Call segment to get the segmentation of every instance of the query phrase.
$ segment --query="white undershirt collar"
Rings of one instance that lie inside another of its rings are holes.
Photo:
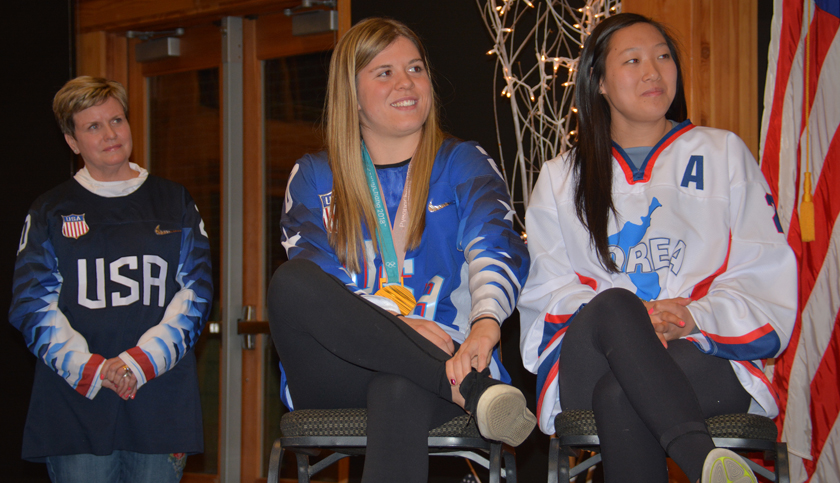
[[[103,182],[93,179],[85,166],[75,174],[74,179],[87,190],[99,196],[109,198],[126,196],[132,193],[138,189],[148,177],[148,171],[134,163],[129,163],[129,167],[140,174],[138,176],[127,180]]]

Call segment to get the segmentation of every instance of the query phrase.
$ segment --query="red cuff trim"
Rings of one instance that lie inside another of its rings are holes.
[[[746,334],[738,336],[725,336],[704,332],[706,331],[701,331],[705,336],[717,343],[730,345],[739,344],[748,344],[762,337],[767,334],[774,332],[773,327],[769,324],[764,324],[766,325],[753,330]]]
[[[126,351],[128,355],[130,355],[141,368],[147,382],[156,376],[154,366],[144,351],[138,347],[134,347]]]
[[[100,355],[96,354],[92,354],[88,361],[84,366],[81,379],[75,388],[77,392],[86,397],[94,381],[94,378],[100,366],[104,363],[105,359]]]

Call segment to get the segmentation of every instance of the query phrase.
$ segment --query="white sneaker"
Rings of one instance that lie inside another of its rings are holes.
[[[702,472],[701,483],[758,483],[755,475],[747,463],[736,453],[727,449],[719,448],[715,448],[706,457]]]
[[[475,414],[477,425],[480,432],[487,439],[503,442],[514,447],[518,446],[530,435],[536,424],[536,417],[527,409],[525,397],[517,388],[504,384],[497,384],[489,387],[481,394]]]

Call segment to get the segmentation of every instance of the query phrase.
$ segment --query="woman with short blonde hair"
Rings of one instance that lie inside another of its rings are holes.
[[[181,479],[188,454],[203,452],[202,424],[194,346],[209,315],[213,297],[209,242],[195,203],[183,186],[154,176],[130,160],[133,144],[126,112],[127,95],[123,86],[112,80],[83,76],[68,81],[54,97],[53,110],[69,147],[85,164],[73,177],[34,200],[25,220],[14,275],[14,292],[8,320],[22,333],[29,349],[38,358],[21,454],[27,460],[46,463],[51,481],[63,483],[91,482],[174,483]]]
[[[73,136],[75,131],[74,115],[86,109],[103,103],[110,98],[114,98],[121,106],[126,117],[128,116],[128,100],[127,93],[123,85],[118,82],[100,77],[80,76],[67,82],[54,97],[53,104],[53,111],[60,128],[63,134]]]

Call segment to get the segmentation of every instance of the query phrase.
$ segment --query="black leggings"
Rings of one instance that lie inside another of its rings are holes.
[[[271,334],[286,374],[295,409],[354,408],[367,407],[368,413],[366,458],[362,482],[368,483],[401,481],[426,483],[428,476],[428,431],[465,412],[451,401],[451,387],[445,374],[445,362],[451,357],[396,317],[350,292],[340,280],[323,272],[315,263],[304,260],[292,260],[282,264],[273,277],[268,290],[268,300]]]
[[[715,447],[704,423],[705,418],[722,414],[747,412],[751,398],[738,381],[729,361],[703,353],[690,341],[680,340],[669,341],[667,351],[656,335],[645,307],[637,296],[625,289],[609,289],[598,295],[576,315],[564,338],[560,354],[559,390],[562,409],[589,409],[594,410],[601,446],[606,481],[639,482],[668,482],[666,454],[676,462],[693,483],[700,478],[705,457]]]

